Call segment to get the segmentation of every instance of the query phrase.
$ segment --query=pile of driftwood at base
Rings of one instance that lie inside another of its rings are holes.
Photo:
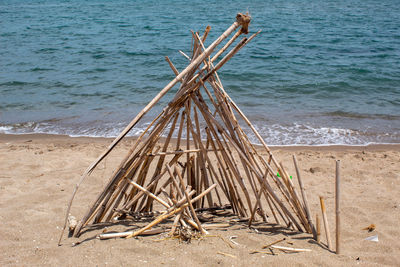
[[[201,37],[197,32],[192,32],[192,52],[190,56],[185,55],[191,63],[180,73],[166,56],[166,59],[176,76],[133,120],[113,142],[109,147],[86,171],[76,186],[68,206],[63,233],[65,230],[73,199],[81,183],[154,105],[172,88],[180,82],[179,88],[171,101],[137,139],[127,155],[110,179],[104,190],[100,193],[84,216],[74,225],[69,227],[74,237],[79,237],[84,228],[104,222],[112,222],[119,219],[128,218],[136,213],[154,212],[158,208],[159,215],[151,222],[139,230],[111,235],[130,238],[139,235],[168,219],[174,219],[169,234],[174,235],[183,229],[190,229],[201,234],[207,233],[199,219],[196,211],[229,206],[234,214],[251,225],[254,220],[262,220],[266,223],[275,223],[296,231],[316,234],[295,159],[294,157],[300,189],[299,193],[282,164],[279,164],[255,128],[226,92],[216,72],[233,56],[256,36],[259,31],[248,38],[244,37],[228,52],[223,54],[242,34],[247,34],[250,21],[250,16],[239,13],[234,23],[208,47],[203,46],[211,27],[208,26]],[[246,123],[261,144],[261,148],[256,148],[250,141],[239,122]],[[219,51],[215,48],[236,30],[234,34]]]

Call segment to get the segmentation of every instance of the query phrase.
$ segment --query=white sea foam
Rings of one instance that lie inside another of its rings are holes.
[[[278,124],[268,125],[256,125],[255,127],[266,143],[270,145],[364,145],[372,142],[376,142],[386,133],[377,133],[373,135],[368,135],[363,132],[349,129],[329,127],[316,127],[309,125],[299,124],[295,123],[291,125],[282,125]],[[255,143],[260,143],[254,134],[250,132],[249,136],[251,141]]]
[[[6,134],[10,134],[12,129],[12,127],[10,126],[0,126],[0,133]]]
[[[350,129],[330,127],[317,127],[305,124],[294,123],[286,125],[274,124],[269,125],[256,122],[255,127],[261,136],[268,145],[277,145],[281,146],[290,145],[366,145],[372,143],[399,143],[392,140],[400,140],[400,133],[367,133]],[[112,138],[118,136],[127,124],[122,122],[116,123],[117,122],[100,123],[89,126],[87,124],[77,125],[60,125],[56,122],[54,123],[46,121],[44,122],[28,122],[11,125],[0,125],[0,133],[13,134],[39,133],[68,135],[74,137],[107,137]],[[149,122],[136,125],[128,134],[128,136],[140,136],[148,126]],[[260,144],[260,142],[248,126],[242,126],[250,141],[256,144]],[[183,131],[182,138],[186,138],[186,131]],[[177,137],[177,131],[175,131],[173,137]],[[201,138],[206,139],[205,134]],[[166,131],[162,136],[166,136]]]

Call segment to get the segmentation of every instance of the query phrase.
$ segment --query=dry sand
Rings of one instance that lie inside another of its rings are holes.
[[[64,219],[66,206],[75,184],[88,166],[107,146],[112,140],[100,138],[76,138],[46,135],[0,135],[0,266],[36,266],[40,265],[63,266],[148,266],[152,265],[181,266],[331,266],[350,266],[354,265],[369,266],[400,265],[400,145],[383,145],[360,147],[340,146],[318,147],[271,147],[275,156],[287,166],[290,173],[294,173],[291,160],[291,154],[297,154],[313,215],[320,212],[318,195],[325,195],[331,235],[335,237],[334,194],[335,160],[341,159],[342,189],[342,255],[337,255],[325,249],[326,239],[322,230],[322,245],[316,244],[309,234],[295,233],[274,225],[254,224],[257,231],[246,228],[244,224],[234,224],[226,230],[210,230],[211,235],[221,235],[227,242],[218,237],[207,237],[201,240],[192,240],[189,244],[175,240],[161,240],[160,235],[127,239],[115,239],[102,241],[94,238],[103,229],[98,229],[84,233],[80,239],[81,244],[72,246],[78,240],[64,237],[62,246],[56,246]],[[132,141],[127,140],[113,155],[100,165],[95,176],[91,176],[87,183],[83,184],[72,211],[79,218],[96,195],[104,186],[112,171],[111,167],[123,157]],[[275,256],[264,254],[249,254],[255,250],[261,250],[261,246],[286,237],[279,245],[300,248],[307,248],[313,251],[290,254],[280,252]],[[373,223],[377,229],[370,233],[361,229]],[[379,242],[366,241],[364,238],[378,234]],[[236,236],[234,248],[228,246],[230,236]],[[222,255],[217,252],[227,253],[233,256]]]

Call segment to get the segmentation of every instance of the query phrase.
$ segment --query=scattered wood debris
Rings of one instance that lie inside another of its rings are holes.
[[[264,249],[268,248],[273,245],[277,244],[287,239],[285,238],[281,239],[280,239],[269,244],[262,247]]]
[[[362,229],[363,230],[368,230],[368,232],[371,232],[375,230],[376,228],[375,224],[372,224]]]
[[[312,250],[309,249],[296,248],[286,247],[274,245],[271,245],[271,248],[279,249],[284,251],[297,252],[308,252]]]
[[[218,250],[217,254],[227,256],[233,258],[237,258],[237,256],[227,253],[219,251]]]

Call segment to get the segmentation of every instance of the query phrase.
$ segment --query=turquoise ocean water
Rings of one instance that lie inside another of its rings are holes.
[[[397,0],[297,1],[169,1],[74,1],[48,1],[0,0],[0,133],[44,133],[95,136],[116,136],[130,121],[174,76],[163,56],[169,56],[180,71],[188,64],[178,50],[189,53],[191,40],[190,30],[202,32],[208,24],[212,28],[207,44],[221,34],[234,20],[236,13],[249,11],[253,19],[249,32],[262,29],[262,33],[243,49],[218,72],[227,91],[252,121],[268,144],[277,145],[308,144],[312,145],[335,144],[400,143],[400,6]],[[175,91],[174,89],[130,134],[138,134],[154,114],[167,104]]]

